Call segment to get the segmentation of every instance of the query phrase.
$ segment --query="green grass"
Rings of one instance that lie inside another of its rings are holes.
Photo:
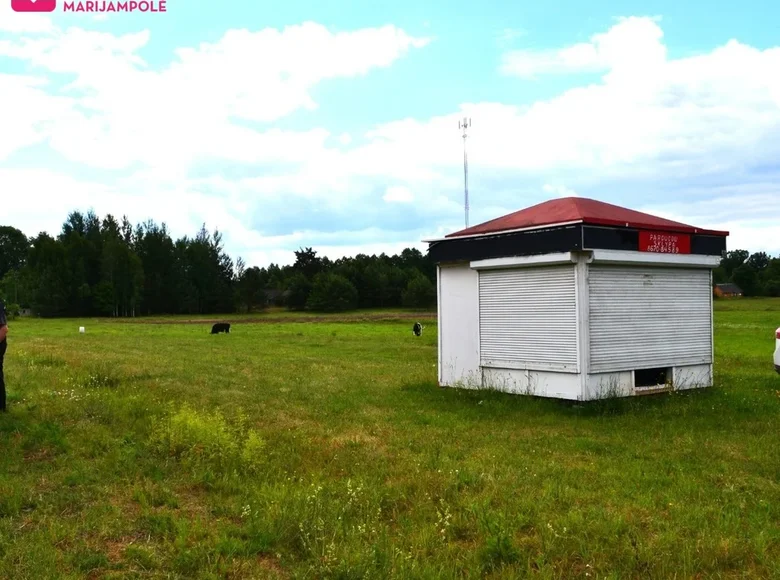
[[[375,320],[364,314],[305,321],[288,314],[289,321],[236,325],[231,335],[209,336],[209,324],[136,324],[106,320],[12,321],[6,365],[10,412],[0,420],[0,578],[128,578],[700,578],[780,577],[780,377],[773,370],[774,331],[780,324],[780,300],[716,301],[716,387],[707,390],[584,404],[436,387],[436,322],[429,317],[422,338],[412,337],[411,321],[390,313]]]

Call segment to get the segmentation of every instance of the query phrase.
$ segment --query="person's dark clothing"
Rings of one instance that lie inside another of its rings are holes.
[[[4,338],[0,343],[0,412],[6,411],[6,395],[4,377],[4,371],[3,366],[4,358],[7,348],[7,339]],[[4,302],[0,301],[0,328],[1,328],[7,325],[7,319]]]
[[[3,340],[0,344],[0,412],[6,412],[6,395],[4,377],[3,362],[6,350],[7,350],[7,341]]]

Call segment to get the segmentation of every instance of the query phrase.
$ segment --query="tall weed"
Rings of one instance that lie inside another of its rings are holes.
[[[229,422],[219,410],[212,413],[201,412],[185,404],[168,416],[154,421],[149,441],[151,449],[160,455],[171,458],[204,475],[225,476],[260,472],[264,463],[266,442],[256,430],[247,428],[245,415],[239,414]]]

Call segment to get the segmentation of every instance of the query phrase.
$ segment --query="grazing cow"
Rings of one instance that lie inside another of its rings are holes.
[[[421,336],[423,327],[419,322],[416,322],[413,327],[413,332],[415,336]]]
[[[211,330],[211,334],[215,334],[223,332],[228,334],[230,331],[230,323],[217,323],[213,325]]]

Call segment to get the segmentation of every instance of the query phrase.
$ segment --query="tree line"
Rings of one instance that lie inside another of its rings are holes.
[[[256,311],[274,305],[294,310],[335,311],[355,309],[397,307],[430,308],[436,305],[435,264],[417,249],[408,248],[395,256],[361,254],[332,261],[308,247],[295,251],[295,263],[286,266],[248,267],[242,258],[233,259],[225,252],[220,231],[208,232],[204,224],[194,237],[185,236],[174,240],[165,225],[149,221],[133,226],[125,216],[119,221],[110,214],[101,219],[93,212],[73,212],[69,214],[56,238],[43,231],[31,239],[13,226],[0,226],[0,298],[16,309],[28,309],[40,316],[132,316],[176,314],[219,314]],[[738,285],[746,296],[780,296],[780,256],[772,258],[764,252],[728,251],[713,273],[713,283],[732,282]]]
[[[13,226],[0,226],[0,297],[16,309],[28,309],[42,317],[99,316],[119,317],[176,314],[217,314],[258,311],[274,304],[295,310],[334,311],[362,308],[406,307],[431,308],[436,304],[435,265],[418,250],[409,248],[394,256],[362,254],[333,261],[319,255],[311,247],[295,251],[295,264],[283,266],[248,267],[242,258],[232,259],[224,249],[222,235],[219,231],[209,232],[204,225],[195,235],[173,239],[164,222],[159,225],[152,220],[133,226],[125,216],[120,221],[109,214],[101,220],[92,210],[85,214],[74,210],[68,216],[56,238],[43,231],[31,239]]]

